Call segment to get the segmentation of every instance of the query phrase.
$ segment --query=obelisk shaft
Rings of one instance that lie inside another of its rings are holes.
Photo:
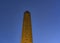
[[[22,36],[21,43],[32,43],[32,32],[31,19],[30,12],[26,11],[24,14],[23,22],[22,31]]]

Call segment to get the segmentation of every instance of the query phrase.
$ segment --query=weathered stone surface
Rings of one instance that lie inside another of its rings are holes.
[[[22,28],[22,36],[21,43],[33,43],[32,40],[32,31],[31,20],[31,16],[29,11],[24,12],[24,15]]]

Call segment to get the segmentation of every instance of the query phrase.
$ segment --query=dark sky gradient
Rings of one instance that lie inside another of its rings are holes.
[[[22,26],[23,16],[25,10],[29,10],[31,12],[32,24],[33,38],[33,43],[60,43],[60,1],[58,0],[0,0],[0,43],[20,43],[21,37]]]

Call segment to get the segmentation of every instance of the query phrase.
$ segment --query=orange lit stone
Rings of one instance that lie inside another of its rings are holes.
[[[31,12],[28,11],[24,12],[23,24],[22,29],[22,36],[21,43],[33,43],[32,40],[32,32],[31,19],[30,13]]]

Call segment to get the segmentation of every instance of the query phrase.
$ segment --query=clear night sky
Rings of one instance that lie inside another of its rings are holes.
[[[60,1],[56,0],[0,0],[0,43],[20,43],[21,36],[22,26],[23,21],[22,23],[23,19],[23,14],[25,10],[29,10],[31,12],[32,24],[33,38],[33,43],[60,43]]]

